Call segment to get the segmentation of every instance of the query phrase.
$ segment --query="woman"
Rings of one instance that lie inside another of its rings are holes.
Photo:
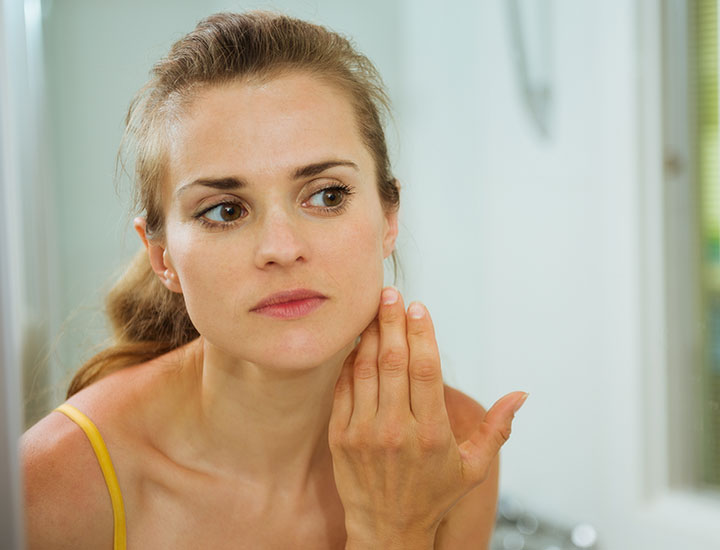
[[[527,395],[517,391],[501,399],[488,413],[468,397],[444,385],[431,320],[422,303],[406,306],[394,287],[383,288],[383,260],[394,253],[400,190],[391,174],[381,121],[386,98],[376,69],[343,38],[320,27],[283,16],[256,12],[212,15],[174,46],[130,107],[126,136],[133,143],[139,215],[134,225],[145,247],[107,299],[117,343],[82,366],[71,384],[67,403],[25,433],[23,444],[29,548],[220,548],[485,549],[492,531],[497,493],[497,452],[509,435],[512,417]]]

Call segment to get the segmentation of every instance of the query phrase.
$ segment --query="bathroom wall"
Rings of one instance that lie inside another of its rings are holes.
[[[403,194],[400,252],[407,300],[423,299],[435,320],[447,380],[489,407],[499,396],[514,390],[530,391],[530,398],[518,415],[511,440],[502,452],[501,488],[537,511],[568,526],[585,521],[597,527],[603,550],[708,548],[719,541],[707,530],[690,531],[647,494],[644,478],[647,458],[644,391],[648,362],[644,345],[644,214],[648,200],[643,188],[645,134],[640,121],[646,82],[654,75],[642,33],[654,24],[641,14],[658,15],[657,2],[551,1],[545,39],[550,53],[551,101],[549,138],[540,137],[522,100],[511,49],[507,5],[503,0],[439,2],[433,0],[252,2],[131,1],[109,5],[88,1],[45,2],[43,6],[52,153],[50,164],[59,263],[56,276],[61,298],[53,319],[68,319],[52,328],[58,338],[50,383],[59,387],[106,334],[100,308],[103,293],[139,244],[125,213],[126,181],[119,189],[120,201],[113,190],[113,174],[125,108],[154,61],[201,17],[217,10],[274,7],[348,33],[376,63],[387,81],[396,109],[396,121],[389,134]]]
[[[649,189],[662,189],[661,183],[648,179],[662,141],[658,59],[660,2],[541,2],[549,9],[544,45],[550,49],[548,72],[551,74],[550,137],[543,140],[524,105],[511,47],[507,2],[405,1],[402,88],[399,101],[402,147],[398,172],[405,185],[405,223],[410,235],[405,243],[408,297],[425,300],[434,317],[448,379],[489,407],[500,396],[517,389],[531,394],[517,418],[510,442],[502,450],[501,489],[541,515],[571,525],[588,522],[599,531],[598,546],[606,550],[704,548],[719,544],[718,505],[655,492],[648,482],[657,464],[664,463],[647,441],[664,437],[665,417],[655,414],[649,403],[665,397],[650,389],[663,389],[661,356],[652,357],[647,349],[648,312],[663,304],[647,304],[647,287],[662,287],[663,273],[647,262],[648,247],[663,247],[661,231],[648,232],[648,218],[663,220],[662,201],[655,205]],[[663,342],[652,343],[662,354]]]

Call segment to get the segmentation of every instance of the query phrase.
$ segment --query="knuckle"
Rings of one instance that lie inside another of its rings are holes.
[[[511,426],[507,426],[500,429],[495,432],[496,443],[500,446],[504,445],[509,439],[511,434]]]
[[[385,451],[395,451],[400,449],[404,446],[406,439],[406,435],[403,429],[399,425],[391,424],[380,427],[377,438],[377,442],[380,448]]]
[[[381,351],[379,358],[379,363],[383,370],[391,373],[404,371],[407,367],[407,355],[404,350],[397,347],[391,347]]]
[[[405,440],[405,438],[401,432],[396,430],[384,430],[378,438],[378,446],[385,452],[396,452],[403,448]]]
[[[343,368],[346,368],[352,365],[354,362],[358,352],[357,348],[352,350],[343,363]]]
[[[434,337],[433,330],[427,326],[423,319],[415,319],[409,318],[407,328],[408,334],[415,336],[422,337]]]
[[[336,395],[340,396],[352,390],[352,383],[351,379],[347,376],[340,376],[337,381],[335,387],[335,391]]]
[[[344,444],[345,444],[345,448],[355,450],[364,449],[368,448],[372,439],[367,429],[361,426],[357,426],[346,433]]]
[[[439,369],[436,361],[430,357],[419,357],[412,362],[410,366],[410,375],[412,379],[422,382],[429,382],[437,380],[439,377]]]
[[[448,447],[451,439],[453,439],[452,432],[449,425],[441,422],[419,424],[417,431],[417,439],[420,449],[427,452],[434,452]]]
[[[344,430],[336,428],[330,427],[328,434],[328,441],[330,449],[336,451],[345,449],[347,445],[347,438]]]
[[[360,358],[356,360],[354,367],[354,375],[356,379],[363,380],[373,379],[373,378],[377,377],[377,367],[376,363],[368,358]]]

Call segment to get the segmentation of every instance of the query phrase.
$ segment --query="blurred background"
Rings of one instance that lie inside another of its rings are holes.
[[[718,174],[718,21],[717,0],[476,0],[254,1],[129,0],[125,2],[0,0],[0,168],[2,172],[0,239],[0,336],[2,340],[2,479],[2,532],[8,548],[19,546],[17,462],[14,439],[63,400],[70,376],[108,337],[101,307],[105,293],[140,244],[130,224],[127,178],[114,187],[115,158],[129,101],[146,80],[152,64],[203,17],[220,10],[275,9],[323,24],[347,35],[378,65],[394,103],[395,119],[387,129],[396,173],[402,185],[400,255],[406,300],[424,300],[434,318],[447,381],[489,407],[501,394],[520,389],[531,394],[516,420],[511,441],[502,451],[501,500],[493,549],[707,550],[720,547],[720,200]]]

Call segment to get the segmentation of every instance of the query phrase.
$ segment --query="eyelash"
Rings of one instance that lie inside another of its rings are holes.
[[[320,189],[309,196],[313,197],[318,194],[328,191],[340,191],[344,196],[342,204],[332,207],[317,207],[322,213],[327,214],[339,215],[344,212],[349,204],[351,195],[355,194],[351,187],[341,183],[339,183]],[[224,230],[232,227],[241,221],[242,217],[230,222],[225,223],[210,221],[204,218],[205,214],[220,206],[235,206],[247,210],[240,202],[224,201],[216,204],[205,209],[193,217],[207,228]]]

